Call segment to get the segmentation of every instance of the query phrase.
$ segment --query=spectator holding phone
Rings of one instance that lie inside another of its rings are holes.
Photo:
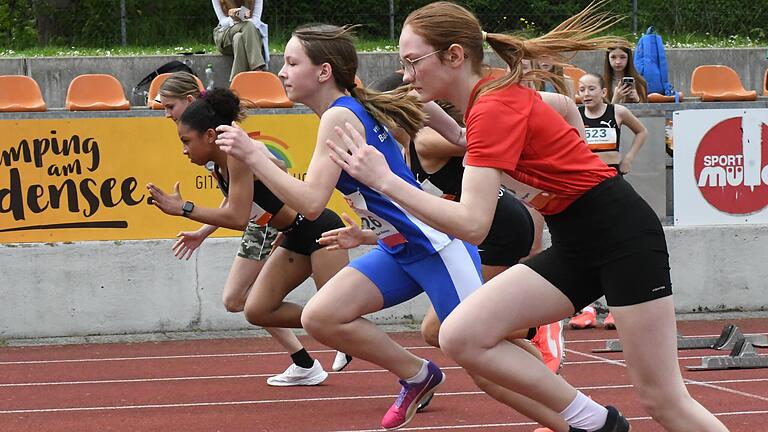
[[[605,58],[603,78],[606,84],[608,90],[607,95],[608,100],[613,104],[620,103],[632,103],[647,102],[647,85],[645,79],[637,71],[634,66],[631,49],[624,47],[618,47],[607,50]]]
[[[229,82],[239,73],[244,71],[265,70],[269,60],[268,33],[268,26],[260,20],[263,8],[263,0],[212,0],[212,4],[218,19],[219,23],[213,31],[213,38],[218,50],[221,54],[234,57]]]

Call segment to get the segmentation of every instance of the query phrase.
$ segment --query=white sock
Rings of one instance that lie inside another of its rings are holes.
[[[572,427],[583,429],[589,432],[596,431],[604,426],[606,422],[608,413],[607,409],[594,401],[578,390],[577,395],[565,410],[560,413],[566,422]]]
[[[428,362],[427,361],[422,359],[423,364],[419,372],[414,376],[404,380],[407,382],[411,384],[419,383],[423,381],[427,378],[428,370],[427,366]]]
[[[592,306],[587,306],[582,309],[582,313],[589,312],[593,313],[594,314],[596,313],[596,309]]]

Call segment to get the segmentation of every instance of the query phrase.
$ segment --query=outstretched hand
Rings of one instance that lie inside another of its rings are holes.
[[[166,193],[158,187],[151,183],[147,184],[147,188],[152,198],[152,203],[163,212],[170,215],[179,216],[183,215],[183,208],[184,201],[181,196],[179,186],[179,182],[177,181],[174,186],[174,194],[168,194]]]
[[[383,154],[374,147],[366,143],[365,139],[349,122],[345,123],[346,132],[339,127],[334,127],[339,139],[345,144],[347,151],[330,140],[326,142],[331,151],[330,158],[345,171],[357,180],[374,189],[379,190],[387,177],[392,173]]]
[[[322,233],[320,237],[317,242],[328,250],[351,249],[357,247],[365,242],[365,233],[345,212],[341,216],[347,226]]]
[[[184,259],[189,260],[193,253],[202,243],[207,237],[207,235],[198,230],[199,231],[186,232],[182,231],[177,234],[177,239],[172,248],[174,254],[179,260]]]
[[[229,155],[246,163],[251,159],[266,150],[264,144],[259,141],[252,140],[242,128],[235,122],[230,125],[221,125],[216,128],[217,134],[216,143],[220,149]],[[264,149],[259,148],[259,146],[264,147]]]

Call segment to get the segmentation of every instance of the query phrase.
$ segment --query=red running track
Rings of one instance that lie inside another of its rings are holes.
[[[357,358],[343,373],[332,373],[324,385],[313,387],[273,388],[264,383],[267,377],[283,371],[290,361],[270,338],[203,340],[143,343],[0,348],[0,431],[313,431],[374,431],[400,388],[394,376]],[[415,354],[430,358],[446,369],[447,379],[427,411],[418,415],[404,430],[495,431],[533,431],[535,424],[479,392],[464,372],[437,350],[426,346],[416,333],[391,335]],[[562,373],[567,380],[601,403],[617,405],[633,422],[633,431],[662,431],[639,406],[628,380],[621,353],[593,354],[590,349],[605,346],[605,340],[617,337],[614,331],[596,329],[566,332],[567,361]],[[768,431],[768,369],[684,372],[691,394],[735,432]],[[686,336],[718,335],[724,321],[679,322],[679,331]],[[331,364],[334,352],[305,337],[302,341],[327,368]],[[700,364],[701,356],[726,354],[712,350],[679,351],[681,365]],[[746,333],[766,333],[768,321],[755,319],[734,321]]]

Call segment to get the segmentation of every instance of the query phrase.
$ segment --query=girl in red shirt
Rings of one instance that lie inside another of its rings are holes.
[[[625,181],[588,149],[576,131],[532,90],[521,86],[521,58],[544,59],[551,63],[564,64],[561,52],[595,49],[620,42],[611,37],[589,38],[610,24],[610,18],[595,12],[594,4],[544,36],[529,40],[502,34],[484,34],[476,17],[459,5],[438,1],[412,12],[405,21],[400,38],[400,50],[405,72],[405,78],[425,101],[443,98],[465,113],[467,154],[460,202],[452,202],[427,194],[392,175],[379,154],[350,127],[336,130],[344,144],[343,150],[329,142],[331,157],[351,175],[394,200],[414,216],[444,232],[475,243],[482,241],[488,232],[501,183],[546,216],[553,246],[523,264],[517,264],[488,282],[457,307],[443,323],[440,334],[441,348],[464,368],[541,403],[560,414],[573,430],[629,432],[629,422],[614,408],[599,405],[550,372],[541,363],[505,339],[509,332],[565,318],[603,295],[614,313],[631,379],[646,410],[668,431],[726,431],[725,426],[689,395],[681,377],[677,356],[676,327],[664,230],[652,209]],[[510,66],[510,73],[497,81],[481,78],[484,41]],[[562,82],[538,70],[524,77],[549,77],[562,86]]]

